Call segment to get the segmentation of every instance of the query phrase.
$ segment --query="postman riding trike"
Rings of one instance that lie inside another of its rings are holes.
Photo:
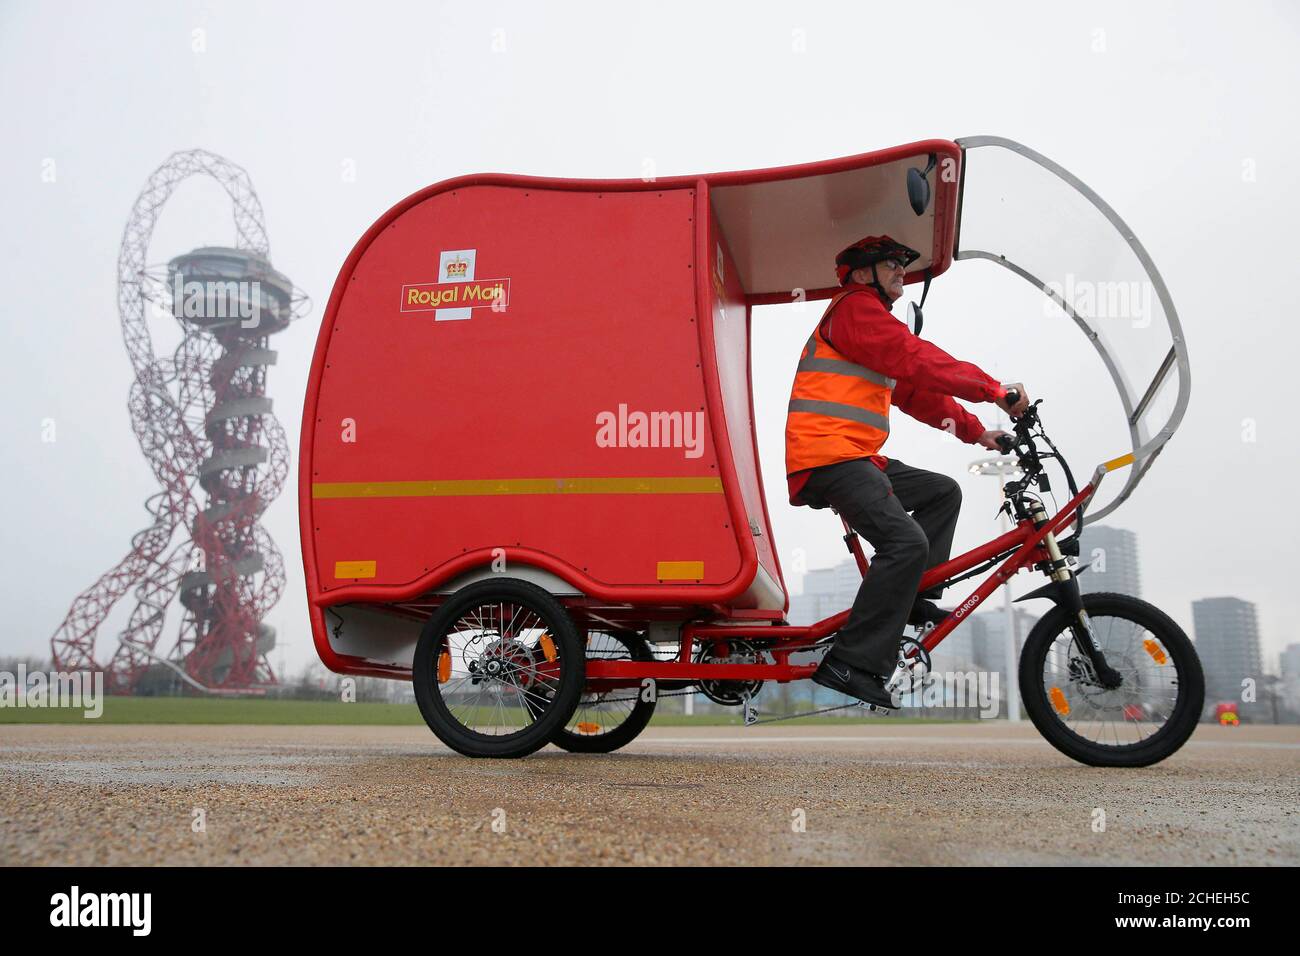
[[[443,743],[467,756],[521,757],[551,743],[573,752],[611,752],[637,737],[664,695],[696,692],[753,716],[763,686],[805,679],[849,612],[794,626],[760,472],[751,369],[751,323],[755,307],[831,298],[834,253],[865,234],[886,234],[922,253],[906,276],[926,289],[955,264],[999,272],[1046,307],[1021,339],[1064,327],[1085,337],[1053,371],[1063,395],[1073,368],[1092,363],[1103,377],[1086,430],[1112,444],[1081,488],[1043,423],[1054,398],[1028,406],[1003,450],[1014,471],[1002,503],[1011,529],[925,573],[922,591],[989,573],[947,619],[903,638],[891,689],[914,687],[940,643],[1016,573],[1041,573],[1043,585],[1025,596],[1052,602],[1025,640],[1017,676],[1024,707],[1045,739],[1086,765],[1145,766],[1174,753],[1193,731],[1203,704],[1203,677],[1191,641],[1168,615],[1131,595],[1080,592],[1078,534],[1128,498],[1180,424],[1191,388],[1187,352],[1172,299],[1144,247],[1107,203],[1055,162],[1009,139],[988,136],[920,142],[806,165],[649,180],[580,180],[479,173],[437,183],[397,203],[364,234],[342,266],[321,324],[304,408],[298,497],[311,627],[321,660],[337,673],[411,680],[422,715]],[[1140,322],[1102,307],[1116,288],[1145,297]],[[1049,507],[1049,467],[1063,473],[1070,497]],[[864,575],[870,563],[848,525],[846,539]]]

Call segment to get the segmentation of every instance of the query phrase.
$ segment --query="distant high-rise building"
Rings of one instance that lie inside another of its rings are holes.
[[[933,652],[933,661],[934,669],[941,672],[978,670],[975,653],[972,622],[968,621],[959,626],[947,636]]]
[[[1241,702],[1242,682],[1248,678],[1258,682],[1263,675],[1262,660],[1255,604],[1235,597],[1217,597],[1197,600],[1192,603],[1196,647],[1206,678],[1208,703],[1220,700]]]
[[[1080,542],[1079,562],[1088,565],[1079,576],[1081,590],[1086,593],[1111,592],[1141,597],[1141,587],[1136,534],[1129,530],[1100,525],[1085,525]]]
[[[1285,705],[1286,709],[1296,715],[1300,715],[1300,644],[1294,643],[1287,646],[1280,655],[1280,675],[1281,679],[1280,692]]]
[[[806,573],[803,579],[803,593],[791,598],[789,616],[790,623],[796,625],[809,625],[838,613],[851,607],[863,580],[855,560],[848,559],[831,568],[813,570]]]
[[[1300,643],[1292,643],[1283,650],[1280,656],[1280,676],[1285,680],[1300,680]]]
[[[970,661],[978,670],[1006,672],[1006,646],[1005,641],[1006,619],[1005,610],[999,609],[981,612],[974,615],[939,646],[937,653],[942,654],[948,640],[956,640],[963,631],[968,631],[971,650]],[[1014,607],[1017,644],[1017,667],[1020,653],[1030,630],[1037,622],[1038,618],[1019,607]]]

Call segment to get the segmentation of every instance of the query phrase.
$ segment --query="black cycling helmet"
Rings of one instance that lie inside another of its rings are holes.
[[[868,236],[854,243],[840,252],[835,259],[837,276],[841,285],[845,283],[853,270],[866,267],[889,258],[899,259],[905,267],[920,257],[919,252],[886,236]]]

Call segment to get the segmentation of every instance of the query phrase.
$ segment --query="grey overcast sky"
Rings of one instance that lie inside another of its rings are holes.
[[[75,596],[124,555],[155,485],[133,438],[125,405],[131,376],[117,321],[115,267],[124,222],[145,179],[172,151],[203,146],[246,168],[263,202],[274,263],[315,299],[310,315],[276,338],[269,393],[294,446],[316,325],[336,273],[356,239],[390,205],[423,185],[482,170],[569,177],[640,178],[649,159],[660,176],[782,165],[830,158],[927,138],[997,133],[1033,146],[1089,183],[1131,224],[1164,274],[1186,329],[1195,389],[1182,428],[1135,496],[1107,522],[1138,533],[1144,594],[1191,631],[1191,600],[1230,594],[1258,603],[1267,661],[1297,637],[1296,503],[1289,498],[1297,472],[1294,218],[1300,210],[1295,165],[1300,148],[1293,98],[1300,85],[1300,5],[1289,3],[778,3],[496,4],[488,3],[2,2],[0,6],[0,98],[6,147],[0,151],[3,413],[0,575],[6,612],[0,654],[48,655],[48,641]],[[927,304],[927,337],[1042,397],[1054,437],[1085,474],[1103,454],[1126,451],[1122,435],[1099,435],[1087,405],[1103,386],[1095,357],[1077,331],[1046,319],[1034,299],[991,282],[978,263],[960,263],[935,284]],[[782,459],[783,412],[795,360],[816,311],[783,306],[756,310],[754,369],[759,438],[776,540],[787,565],[830,566],[844,555],[833,516],[785,505]],[[975,546],[995,532],[996,489],[964,471],[978,450],[914,422],[899,421],[885,451],[908,462],[959,476],[967,497],[956,548]],[[292,483],[265,520],[287,558],[288,588],[271,615],[290,671],[315,658],[307,626]],[[209,184],[184,186],[156,232],[150,262],[233,237],[227,205]],[[57,441],[42,442],[44,420],[56,421]],[[100,634],[99,655],[111,653],[112,633]]]

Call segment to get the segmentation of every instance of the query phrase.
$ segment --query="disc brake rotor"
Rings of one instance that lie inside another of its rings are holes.
[[[498,638],[487,645],[477,660],[469,662],[468,669],[472,676],[471,683],[476,685],[487,680],[498,685],[495,689],[499,691],[507,687],[517,688],[522,691],[532,690],[539,682],[538,665],[545,659],[540,648],[531,648],[517,639],[511,638]]]

